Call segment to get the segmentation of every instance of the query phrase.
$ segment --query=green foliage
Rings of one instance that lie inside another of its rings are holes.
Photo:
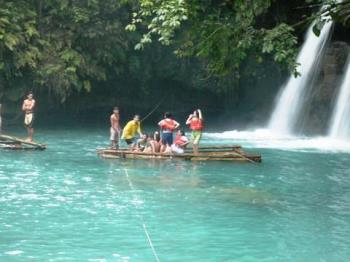
[[[293,34],[293,29],[289,26],[283,23],[270,30],[266,30],[263,34],[263,40],[262,51],[263,53],[272,54],[275,62],[282,63],[287,62],[290,68],[289,69],[292,73],[293,71],[296,77],[298,73],[295,68],[295,51],[294,49],[297,43],[297,38]]]
[[[1,1],[0,10],[0,79],[1,90],[19,88],[18,99],[22,96],[25,91],[34,88],[40,89],[52,94],[62,102],[66,101],[67,97],[74,92],[90,92],[96,82],[108,80],[107,72],[114,66],[116,72],[121,72],[126,58],[124,49],[127,48],[129,40],[122,23],[123,19],[128,20],[128,15],[125,9],[126,1],[105,0],[73,1],[64,0],[60,1],[45,1],[41,0],[23,1]]]
[[[319,35],[322,28],[325,23],[331,20],[341,23],[346,27],[350,27],[350,0],[328,0],[324,1],[316,0],[309,0],[310,3],[318,7],[317,12],[311,17],[317,21],[314,24],[313,30],[316,35]]]
[[[186,7],[185,0],[174,0],[160,1],[144,0],[140,2],[140,9],[138,12],[134,12],[131,24],[126,26],[126,30],[131,31],[135,31],[138,24],[142,23],[144,19],[150,18],[150,22],[149,22],[147,27],[149,31],[143,35],[139,43],[135,47],[136,50],[143,49],[145,44],[152,42],[151,38],[154,34],[158,37],[158,41],[165,45],[169,45],[175,34],[175,30],[179,28],[182,22],[186,20],[188,16]]]
[[[34,68],[36,67],[36,60],[38,56],[38,49],[33,46],[39,35],[35,27],[35,14],[24,1],[19,1],[18,5],[7,1],[0,6],[0,56],[3,63],[7,61],[6,66],[1,66],[1,72],[5,75],[2,75],[6,78],[10,77],[11,69],[18,69],[27,67]]]
[[[289,71],[296,73],[295,57],[297,44],[295,28],[289,25],[299,22],[301,15],[306,14],[312,19],[323,12],[317,13],[320,1],[312,0],[297,0],[288,2],[280,0],[207,0],[84,0],[0,0],[0,99],[19,100],[27,90],[33,89],[46,95],[53,102],[67,103],[69,97],[88,96],[96,93],[103,97],[103,90],[116,91],[127,100],[131,97],[138,96],[163,97],[162,90],[167,94],[174,89],[167,86],[181,86],[186,94],[191,94],[193,90],[207,91],[232,100],[236,99],[241,83],[258,81],[260,76],[268,74],[271,64],[278,71],[284,72]],[[322,10],[334,18],[348,23],[348,0],[344,1],[341,9],[339,4],[329,2],[329,7]],[[315,33],[318,29],[321,22],[316,24]]]
[[[135,47],[135,49],[143,49],[145,44],[152,42],[152,36],[157,36],[160,43],[168,45],[172,42],[178,47],[175,53],[181,57],[193,56],[205,59],[209,73],[221,76],[233,74],[239,77],[239,71],[242,64],[252,56],[257,58],[257,62],[262,62],[263,59],[272,59],[296,74],[295,54],[297,41],[292,27],[284,23],[276,22],[269,28],[264,28],[262,21],[271,6],[271,0],[243,1],[206,1],[194,0],[188,1],[140,0],[139,11],[133,15],[131,23],[125,28],[130,31],[136,30],[137,26],[145,25],[145,32],[139,43]],[[179,37],[173,37],[178,29]],[[184,28],[180,33],[180,24]]]
[[[319,27],[323,25],[321,23],[324,23],[324,21],[332,19],[333,20],[342,23],[345,27],[350,27],[350,0],[341,0],[343,1],[335,0],[328,0],[323,3],[323,8],[319,11],[318,15],[318,19],[320,24]]]

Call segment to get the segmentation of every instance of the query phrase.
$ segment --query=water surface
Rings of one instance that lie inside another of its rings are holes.
[[[18,152],[0,151],[0,261],[156,261],[154,251],[161,261],[350,261],[350,154],[346,152],[331,152],[319,150],[294,150],[261,147],[259,143],[228,138],[222,139],[218,136],[206,137],[204,142],[214,144],[239,142],[248,146],[250,151],[257,151],[263,154],[263,164],[238,164],[214,162],[154,161],[137,160],[133,161],[103,160],[97,157],[95,150],[108,144],[108,129],[38,130],[38,137],[49,145],[46,152]]]

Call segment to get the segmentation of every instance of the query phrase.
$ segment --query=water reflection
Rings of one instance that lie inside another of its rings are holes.
[[[231,184],[226,182],[222,183],[219,178],[213,186],[213,181],[207,180],[203,173],[206,168],[203,164],[197,162],[171,161],[145,161],[141,160],[129,161],[122,161],[118,160],[108,161],[109,167],[109,182],[117,186],[119,190],[130,190],[129,184],[126,175],[126,171],[136,190],[144,191],[154,191],[168,189],[169,191],[178,192],[190,190],[192,194],[197,197],[202,195],[201,199],[215,199],[216,201],[259,205],[269,205],[276,202],[274,196],[270,193],[262,189],[253,188],[249,185],[245,186],[239,186],[234,183]]]

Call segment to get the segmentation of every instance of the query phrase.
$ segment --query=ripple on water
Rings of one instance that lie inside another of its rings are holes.
[[[267,148],[254,148],[263,154],[264,162],[260,165],[240,165],[225,163],[205,163],[138,161],[104,161],[95,156],[95,148],[109,143],[102,134],[109,130],[43,131],[43,140],[51,146],[46,152],[22,153],[7,153],[0,156],[0,261],[14,260],[61,261],[154,261],[153,255],[143,228],[144,222],[161,261],[291,261],[320,261],[335,262],[350,261],[350,201],[349,153],[300,152]],[[218,139],[212,139],[209,143],[216,144],[225,143]],[[128,169],[132,189],[123,169]],[[267,142],[260,138],[259,144],[266,146]],[[249,147],[255,147],[252,141]],[[224,142],[234,143],[229,139]]]
[[[9,251],[6,251],[5,254],[11,256],[17,256],[22,254],[24,252],[21,250],[13,250]]]

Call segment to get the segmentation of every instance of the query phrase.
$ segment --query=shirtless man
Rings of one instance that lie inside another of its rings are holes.
[[[25,114],[24,123],[25,127],[27,128],[28,136],[27,140],[31,142],[33,141],[34,127],[33,129],[34,119],[34,115],[35,101],[33,98],[33,93],[31,92],[29,92],[27,96],[27,99],[25,99],[22,106],[22,110]]]
[[[121,130],[119,120],[120,122],[120,118],[119,111],[118,107],[114,107],[112,115],[110,117],[110,124],[111,122],[110,132],[111,148],[114,149],[118,149],[119,147],[119,139]]]

